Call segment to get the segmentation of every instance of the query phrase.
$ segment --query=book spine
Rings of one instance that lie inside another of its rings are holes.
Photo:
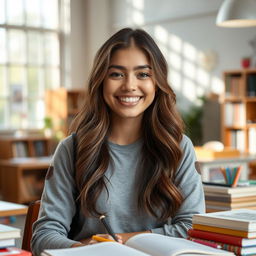
[[[235,230],[231,229],[222,228],[218,227],[210,226],[199,224],[192,224],[192,228],[197,230],[201,230],[213,232],[218,233],[230,235],[236,236],[238,237],[249,238],[249,234],[248,232]],[[256,236],[252,236],[254,237],[250,237],[251,238],[256,238]]]
[[[222,234],[212,232],[197,230],[192,229],[188,230],[188,235],[192,237],[203,239],[212,240],[218,242],[220,242],[230,244],[237,246],[242,246],[242,238],[234,236]]]
[[[231,244],[229,244],[221,242],[215,242],[216,244],[217,245],[221,247],[221,249],[226,250],[232,252],[233,252],[237,255],[241,255],[242,247],[233,245]],[[212,240],[204,239],[199,239],[203,242],[205,242],[205,244],[208,242],[213,242]],[[188,237],[189,240],[193,241],[194,239],[194,237]]]

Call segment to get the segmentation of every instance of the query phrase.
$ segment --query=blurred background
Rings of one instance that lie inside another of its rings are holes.
[[[253,54],[253,49],[249,43],[256,37],[255,27],[244,28],[225,28],[216,26],[216,17],[223,0],[218,0],[85,0],[0,0],[0,129],[3,134],[18,130],[34,130],[41,129],[48,124],[45,95],[47,90],[62,88],[71,89],[81,89],[85,87],[94,56],[97,50],[106,39],[116,31],[124,27],[140,27],[146,29],[158,43],[169,64],[169,81],[177,96],[177,105],[188,127],[195,144],[201,144],[209,140],[221,140],[220,115],[220,95],[224,92],[223,75],[224,70],[240,69],[242,59]]]

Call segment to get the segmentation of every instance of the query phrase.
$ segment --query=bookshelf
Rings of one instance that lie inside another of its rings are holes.
[[[81,89],[81,90],[78,89],[74,90],[70,90],[63,88],[59,88],[54,90],[47,90],[45,95],[46,109],[46,115],[53,120],[53,126],[55,131],[62,131],[64,135],[67,135],[68,129],[74,117],[78,112],[83,102],[85,94],[85,91]]]
[[[45,175],[50,164],[51,157],[42,157],[38,158],[28,157],[23,158],[12,158],[8,159],[0,160],[0,164],[1,174],[0,178],[1,192],[3,200],[16,203],[24,204],[28,204],[33,201],[40,199],[44,184]]]
[[[47,156],[51,154],[52,152],[52,139],[44,137],[45,136],[24,136],[20,137],[10,136],[0,136],[0,159],[6,159],[16,157],[38,157]]]
[[[223,100],[222,109],[222,141],[226,147],[232,147],[242,152],[247,153],[256,154],[256,83],[256,69],[243,69],[241,70],[237,70],[225,71],[223,74],[225,89]]]
[[[54,142],[51,138],[47,138],[40,135],[28,135],[24,136],[0,136],[0,185],[1,195],[4,200],[16,203],[28,203],[35,200],[40,199],[44,183],[44,179],[50,162],[50,156],[53,152]]]

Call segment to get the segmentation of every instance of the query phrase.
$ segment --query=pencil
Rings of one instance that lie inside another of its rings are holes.
[[[108,233],[108,234],[112,236],[117,243],[118,241],[118,240],[110,225],[106,222],[104,214],[103,216],[102,214],[99,218],[102,223],[106,229]]]
[[[92,239],[99,242],[114,242],[114,240],[109,239],[105,238],[95,235],[94,236],[93,234]]]
[[[241,170],[241,166],[239,166],[236,171],[236,172],[233,183],[232,182],[232,187],[236,187],[239,179],[240,178]]]

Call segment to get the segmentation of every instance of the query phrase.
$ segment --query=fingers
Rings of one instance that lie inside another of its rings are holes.
[[[108,234],[96,234],[96,235],[92,237],[92,238],[89,242],[88,244],[95,244],[100,242],[115,241],[112,236],[111,236]],[[123,243],[122,238],[120,235],[116,235],[117,238],[119,243]]]

